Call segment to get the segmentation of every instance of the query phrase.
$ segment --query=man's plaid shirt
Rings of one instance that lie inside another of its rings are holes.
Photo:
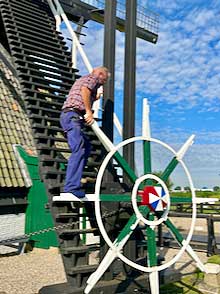
[[[96,98],[97,93],[97,89],[101,86],[98,82],[98,78],[92,74],[88,74],[76,80],[71,89],[68,95],[66,100],[63,105],[62,109],[67,108],[73,108],[77,109],[81,111],[85,111],[85,108],[83,100],[81,93],[81,88],[82,86],[87,87],[90,91],[91,89],[91,97],[90,95],[91,102],[91,106],[92,104]]]

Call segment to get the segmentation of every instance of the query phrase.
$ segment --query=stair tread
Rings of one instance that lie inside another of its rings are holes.
[[[59,58],[58,60],[55,56],[52,60],[52,55],[48,55],[48,56],[42,53],[37,52],[39,53],[33,52],[34,56],[24,53],[16,51],[13,51],[12,54],[15,60],[16,66],[18,69],[23,67],[25,67],[19,63],[22,63],[27,64],[31,67],[32,65],[35,69],[37,67],[40,69],[44,69],[46,68],[55,72],[63,71],[61,72],[68,75],[73,75],[73,72],[71,72],[71,67],[68,66],[67,62],[63,62],[63,59],[61,63]],[[33,51],[29,50],[30,54]],[[12,48],[13,49],[14,45]],[[28,58],[29,60],[26,59]]]
[[[36,24],[32,22],[28,22],[27,19],[25,22],[19,21],[21,20],[16,20],[16,25],[15,27],[15,23],[10,19],[9,20],[6,16],[6,20],[7,22],[5,24],[6,28],[9,27],[16,28],[17,25],[20,25],[20,28],[23,29],[25,27],[34,29],[44,33],[47,34],[51,35],[55,35],[59,38],[63,40],[65,39],[60,35],[59,36],[59,32],[55,31],[48,31],[49,26],[43,26],[39,24],[36,23]]]
[[[96,228],[92,228],[88,229],[68,229],[64,230],[61,232],[58,233],[61,235],[68,235],[75,234],[90,233],[97,232],[98,229]]]
[[[33,20],[33,15],[19,13],[19,10],[15,8],[12,8],[12,15],[9,9],[8,11],[8,7],[4,7],[3,9],[2,7],[2,11],[4,11],[8,14],[12,16],[12,19],[15,18],[26,20],[26,19],[34,21]],[[50,26],[55,28],[55,20],[51,17],[50,19],[45,19],[45,16],[35,16],[34,19],[35,23],[44,23],[46,25],[50,25]],[[50,24],[48,24],[48,20],[50,21]]]
[[[53,71],[58,73],[65,74],[69,76],[72,76],[77,70],[72,69],[74,68],[69,68],[66,64],[60,63],[53,64],[55,60],[48,60],[44,59],[41,61],[45,63],[38,64],[36,64],[37,61],[35,57],[29,55],[24,53],[25,54],[18,52],[12,52],[12,54],[16,60],[17,62],[21,62],[26,64],[30,66],[29,67],[25,66],[23,66],[23,68],[30,69],[38,67],[40,69],[52,70]],[[31,61],[29,60],[25,60],[21,58],[20,58],[16,56],[20,56],[22,57],[31,59]],[[22,68],[22,66],[18,64],[18,68]],[[40,57],[38,61],[40,63]],[[44,58],[46,58],[45,55]]]
[[[56,106],[60,108],[58,109],[61,109],[63,104],[63,102],[60,103],[55,101],[50,101],[38,98],[28,96],[27,98],[26,96],[26,100],[31,101],[33,102],[30,102],[34,105],[36,105],[32,103],[34,102],[38,102],[39,103],[39,107],[43,107],[46,106],[51,107]]]
[[[23,85],[28,85],[26,84],[34,85],[41,88],[41,89],[53,91],[58,92],[64,94],[68,94],[69,92],[69,90],[61,89],[47,85],[43,84],[39,82],[40,83],[33,81],[26,81],[24,80],[20,83]],[[49,81],[48,80],[44,80],[48,82],[49,85]],[[53,82],[54,81],[51,81],[51,85]]]
[[[59,95],[59,96],[54,94],[42,92],[39,92],[39,91],[26,88],[24,88],[24,92],[25,92],[29,93],[27,92],[34,93],[39,94],[39,95],[48,97],[52,98],[56,98],[61,100],[62,99],[63,99],[61,105],[63,105],[63,103],[66,98],[66,96]],[[25,98],[28,99],[28,98],[29,97]]]
[[[66,42],[65,42],[63,37],[53,32],[48,31],[44,31],[37,28],[33,26],[33,27],[35,30],[35,36],[37,36],[45,38],[45,37],[49,39],[50,40],[56,40],[60,43],[64,45],[66,45]],[[31,37],[33,33],[33,29],[32,31],[28,25],[28,28],[24,27],[23,24],[23,23],[18,22],[23,26],[19,26],[19,34],[21,33]],[[6,26],[6,30],[8,31],[15,32],[15,28],[13,24],[9,24],[9,22]],[[39,30],[39,32],[37,31]]]
[[[39,10],[41,13],[42,11],[42,9],[39,9],[39,5],[38,5],[33,2],[27,1],[27,3],[26,3],[23,1],[18,3],[20,4],[20,5],[24,7],[24,6],[28,8],[32,7],[32,9],[36,10],[34,11]],[[47,10],[47,12],[50,12],[50,9],[48,5],[43,4],[43,2],[41,2],[41,7],[45,10],[43,11]],[[13,1],[12,0],[8,1],[8,0],[6,1],[10,4],[17,4],[17,0]]]
[[[5,20],[9,22],[12,21],[15,25],[16,27],[18,22],[22,22],[27,24],[31,22],[32,21],[33,23],[33,19],[32,18],[27,16],[23,17],[15,12],[12,13],[14,14],[10,14],[6,9],[2,9],[1,12],[1,13]],[[55,32],[55,24],[46,22],[42,20],[36,19],[35,23],[34,21],[35,26],[39,27],[45,30],[54,30]]]
[[[98,264],[94,264],[96,265],[86,265],[76,266],[71,268],[67,271],[69,275],[70,274],[71,275],[72,274],[92,272],[96,270],[98,266]]]
[[[59,137],[55,138],[57,137],[46,135],[36,134],[34,134],[34,138],[37,139],[45,139],[54,141],[59,142],[63,142],[67,143],[67,139],[63,137],[64,138]],[[55,160],[51,158],[47,158],[43,160],[46,161],[50,161]],[[60,161],[64,160],[63,161],[65,160],[66,162],[66,159],[59,159]]]
[[[54,46],[46,46],[39,44],[34,45],[30,43],[22,42],[21,44],[21,40],[10,40],[9,38],[9,42],[10,48],[12,48],[18,51],[21,51],[28,52],[33,55],[38,56],[39,56],[46,59],[46,58],[59,61],[62,64],[64,64],[68,66],[71,66],[71,56],[66,54],[66,56],[63,51],[58,48],[56,49],[52,47]],[[44,60],[42,58],[41,62],[43,63]],[[39,46],[41,46],[40,49],[39,51]],[[61,56],[64,58],[59,58]]]
[[[48,72],[40,70],[36,68],[36,69],[31,68],[27,68],[25,69],[31,73],[23,72],[19,71],[18,76],[23,77],[27,77],[32,76],[30,77],[38,78],[44,80],[45,78],[41,76],[39,78],[39,74],[44,75],[47,77],[51,77],[49,78],[60,80],[59,82],[57,81],[52,81],[52,82],[61,84],[62,85],[69,87],[72,86],[73,82],[73,79],[71,78],[61,76],[61,75],[59,76],[51,71],[50,73],[48,68],[47,71]],[[66,83],[66,81],[69,81],[69,83]]]
[[[18,11],[24,12],[32,14],[42,16],[40,17],[45,17],[45,13],[47,15],[49,19],[53,20],[54,16],[53,18],[52,12],[50,16],[49,17],[48,12],[50,13],[50,10],[48,6],[48,8],[47,14],[45,10],[39,9],[38,9],[36,5],[34,8],[33,4],[32,6],[30,1],[28,6],[27,6],[22,2],[19,3],[19,5],[17,5],[17,2],[10,1],[10,8],[11,6],[12,10],[16,9]],[[31,10],[30,8],[31,6]]]
[[[56,216],[57,220],[59,217],[59,219],[62,218],[70,218],[75,217],[84,216],[84,214],[75,213],[71,212],[72,213],[58,213]]]
[[[66,171],[60,171],[56,169],[57,170],[52,170],[52,167],[50,166],[46,167],[48,166],[44,166],[44,169],[41,173],[42,176],[50,174],[50,175],[54,174],[55,175],[65,175],[66,173]]]
[[[11,32],[7,34],[9,35],[10,33],[12,37],[16,40],[26,40],[31,42],[29,43],[37,44],[37,45],[42,42],[42,36],[41,38],[37,36],[32,34],[32,36],[19,31],[18,29],[18,32],[11,30]],[[51,39],[47,38],[48,39],[44,40],[44,44],[48,44],[48,46],[53,46],[61,50],[64,49],[69,48],[65,45],[67,44],[62,44],[58,42],[59,41],[54,38],[55,39]],[[67,55],[69,55],[67,50]]]
[[[65,253],[67,254],[76,253],[80,253],[93,251],[99,248],[99,245],[97,244],[92,244],[94,245],[89,245],[73,246],[60,249],[61,252],[65,254]]]
[[[40,125],[42,124],[37,123],[33,123],[32,126],[33,129],[39,128],[40,129],[45,129],[52,130],[58,132],[63,132],[62,128],[61,127],[45,126]],[[47,149],[49,147],[45,148],[41,147],[36,149],[39,150]],[[61,152],[66,152],[69,150],[67,149],[62,149],[63,151]],[[59,150],[59,148],[54,148],[54,150]],[[65,150],[67,151],[64,151]]]
[[[14,28],[6,28],[8,36],[14,40],[20,40],[27,41],[31,43],[38,43],[36,44],[42,43],[42,39],[43,39],[45,39],[43,43],[44,44],[48,44],[53,46],[57,48],[66,50],[66,48],[68,48],[65,41],[60,41],[62,40],[57,39],[55,34],[52,35],[52,37],[45,35],[44,38],[43,37],[41,33],[41,35],[35,34],[33,36],[33,32],[28,34],[28,33],[22,31],[20,27],[16,27],[16,31]],[[72,54],[68,51],[66,53],[68,55]]]
[[[31,54],[32,56],[41,57],[43,63],[43,58],[45,58],[45,62],[48,59],[52,58],[53,63],[54,61],[55,60],[60,61],[61,64],[65,64],[67,63],[71,64],[71,56],[70,52],[65,50],[66,49],[59,46],[55,48],[52,43],[52,45],[42,44],[39,42],[35,42],[27,39],[23,42],[21,38],[15,38],[15,36],[12,36],[12,37],[8,39],[9,43],[10,46],[19,52],[20,51],[22,50]],[[62,56],[62,58],[58,57]]]
[[[36,118],[47,119],[52,121],[54,121],[52,120],[57,121],[57,118],[59,121],[59,116],[61,112],[60,108],[59,110],[49,108],[41,107],[34,105],[28,105],[27,108],[28,109],[42,110],[46,112],[47,115],[39,115],[41,114],[32,113],[28,116],[31,118],[31,117]],[[57,114],[57,117],[49,117],[48,114],[52,114],[50,113],[55,114]]]
[[[12,1],[10,2],[10,6],[13,12],[14,11],[21,11],[21,13],[30,14],[34,15],[33,14],[33,12],[35,16],[40,16],[38,17],[46,19],[45,18],[45,14],[52,20],[53,18],[52,13],[50,17],[44,10],[40,10],[36,8],[32,7],[32,9],[30,9],[30,6],[28,7],[21,2],[20,2],[18,6],[17,3]],[[49,13],[49,10],[48,11]]]
[[[66,171],[58,170],[57,169],[50,166],[44,166],[44,168],[42,172],[41,171],[41,175],[55,174],[56,175],[65,175],[66,173]],[[95,178],[97,176],[97,172],[93,172],[83,171],[83,176],[89,176]],[[54,150],[53,146],[52,148],[48,147],[48,150]]]
[[[40,162],[58,162],[62,163],[67,164],[67,159],[65,158],[50,158],[52,157],[47,158],[43,157],[44,158],[40,159]],[[90,162],[91,161],[87,162],[87,166],[90,167],[95,167],[100,166],[102,162],[101,161],[99,162],[94,162],[96,161]],[[67,144],[67,143],[66,139],[60,140],[56,140],[56,138],[52,138],[54,142],[55,141],[64,142]],[[35,137],[36,139],[36,136]]]

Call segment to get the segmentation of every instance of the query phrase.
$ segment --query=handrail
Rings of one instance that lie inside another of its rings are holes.
[[[56,28],[59,32],[60,30],[60,26],[61,22],[59,20],[62,18],[71,36],[73,41],[72,48],[72,61],[73,67],[76,67],[76,48],[78,49],[84,63],[89,73],[91,73],[93,69],[93,68],[82,47],[65,13],[63,9],[58,0],[54,0],[54,4],[52,0],[47,0],[56,20]],[[96,101],[95,101],[93,105],[94,115],[96,117],[98,117],[98,112],[100,108],[100,101],[98,100]]]
[[[56,20],[56,28],[59,32],[60,30],[61,18],[64,22],[72,38],[73,42],[73,49],[77,48],[87,69],[90,73],[92,72],[93,68],[80,43],[75,32],[74,31],[62,7],[59,2],[59,0],[47,0],[52,12],[53,13]],[[122,136],[122,127],[116,114],[114,112],[114,124],[116,127],[120,135]],[[98,117],[98,113],[100,109],[100,100],[98,100],[93,103],[94,117]],[[75,66],[74,60],[76,60],[76,54],[76,50],[72,50],[72,52],[75,56],[72,56],[73,66]]]
[[[78,39],[73,29],[72,28],[70,23],[63,9],[58,0],[54,0],[54,2],[56,6],[56,9],[55,7],[52,0],[48,0],[50,7],[54,7],[53,8],[52,12],[54,12],[54,8],[56,10],[56,14],[57,12],[63,20],[66,25],[71,36],[76,46],[79,51],[82,58],[89,72],[92,72],[93,69]]]
[[[48,0],[48,3],[51,9],[56,21],[56,29],[59,33],[60,32],[61,18],[59,13],[58,10],[57,11],[51,0]]]

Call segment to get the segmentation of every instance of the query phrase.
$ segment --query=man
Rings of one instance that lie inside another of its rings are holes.
[[[106,83],[110,74],[107,68],[103,67],[97,67],[92,72],[92,73],[82,77],[75,81],[63,106],[60,121],[62,127],[67,136],[68,144],[72,152],[70,157],[69,157],[66,174],[66,179],[64,189],[64,193],[71,193],[80,199],[86,195],[80,188],[83,169],[87,161],[90,151],[90,143],[83,133],[82,130],[84,124],[90,125],[94,122],[92,107],[93,102],[100,97],[97,93],[98,88]]]

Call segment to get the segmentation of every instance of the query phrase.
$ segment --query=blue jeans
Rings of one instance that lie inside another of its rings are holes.
[[[82,129],[84,126],[84,121],[80,118],[78,113],[71,111],[65,113],[61,112],[60,123],[63,129],[67,136],[68,144],[71,150],[71,154],[68,160],[64,190],[64,192],[68,192],[72,193],[76,192],[80,190],[81,184],[80,179],[81,181],[83,169],[87,162],[88,157],[90,153],[90,143],[84,133],[83,135]]]

